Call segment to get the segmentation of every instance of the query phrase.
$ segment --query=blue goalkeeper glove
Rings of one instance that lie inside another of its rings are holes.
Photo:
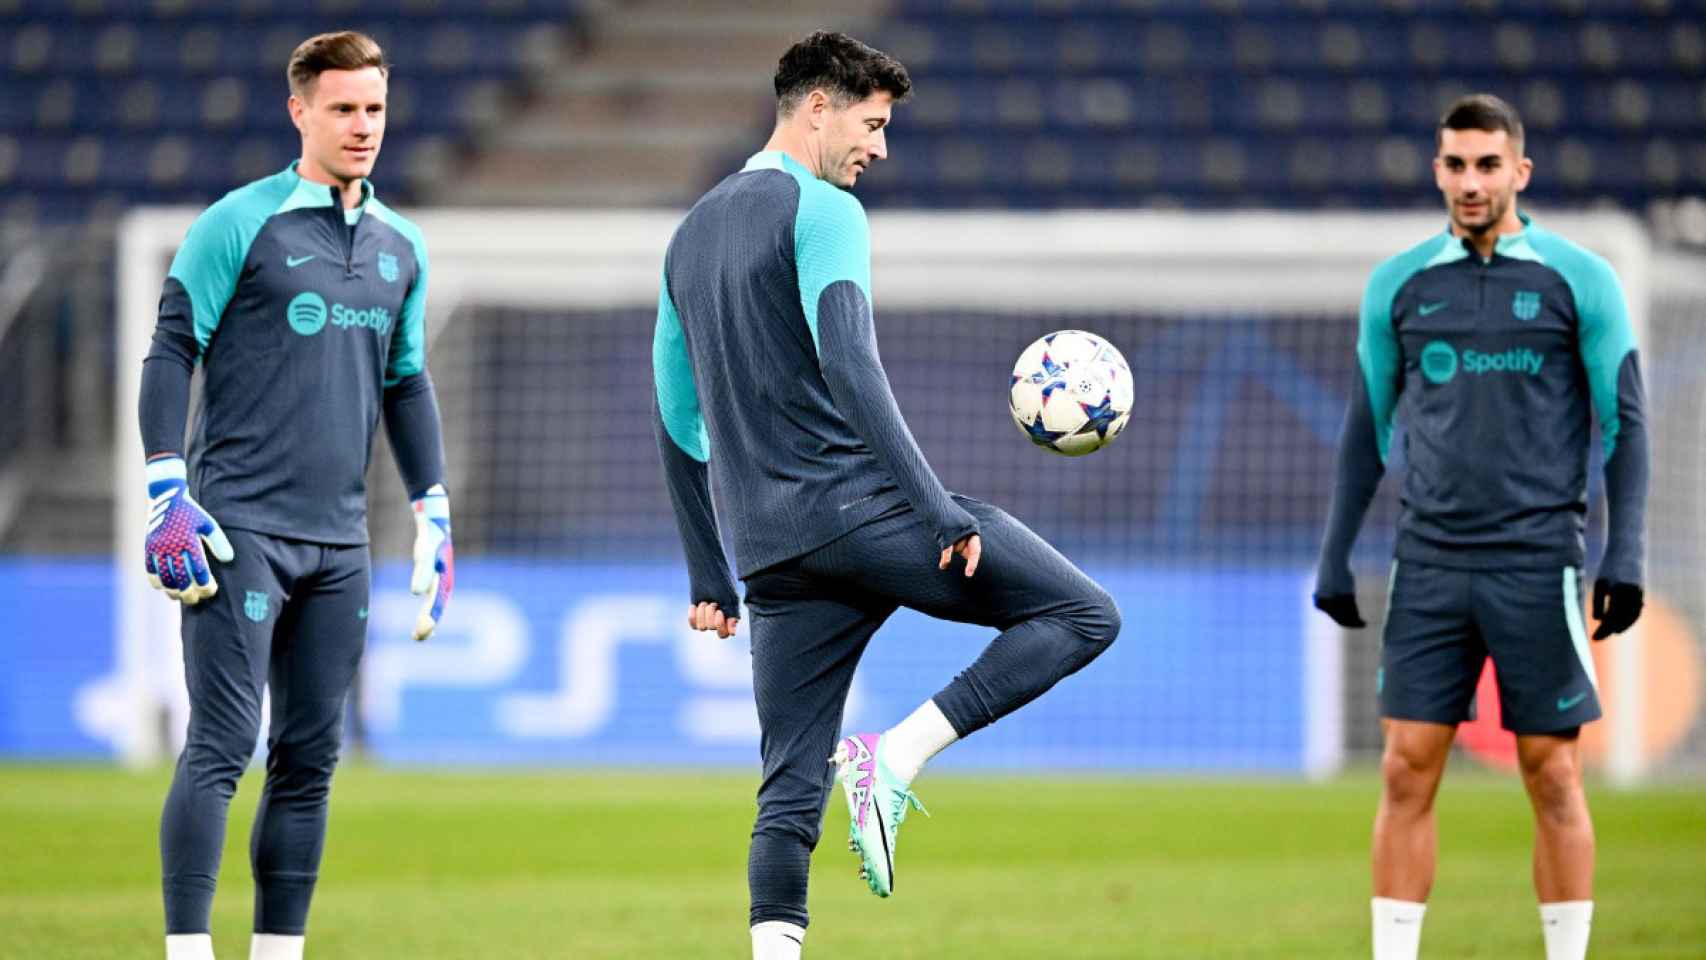
[[[435,484],[420,497],[412,502],[416,525],[411,592],[424,598],[413,632],[415,641],[422,641],[429,637],[441,619],[454,585],[454,571],[449,504],[447,492],[442,484]]]
[[[167,596],[192,606],[216,594],[219,586],[210,569],[203,547],[203,540],[215,559],[228,564],[234,559],[234,552],[225,534],[214,519],[195,502],[187,490],[186,469],[182,458],[174,456],[150,461],[146,467],[150,505],[145,547],[145,567],[151,586],[164,591]]]

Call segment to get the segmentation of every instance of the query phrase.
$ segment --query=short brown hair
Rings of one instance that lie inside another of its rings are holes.
[[[792,46],[780,59],[773,81],[780,116],[789,115],[812,89],[823,89],[830,95],[838,109],[865,99],[880,90],[889,93],[896,102],[904,100],[911,91],[912,83],[904,66],[897,60],[843,33],[819,30]]]
[[[388,74],[389,66],[378,43],[365,34],[354,31],[341,31],[313,36],[302,42],[292,54],[287,69],[287,77],[292,94],[306,98],[318,76],[327,70],[358,70],[371,67],[377,67],[383,75]]]
[[[1436,132],[1436,145],[1441,142],[1444,130],[1478,130],[1490,132],[1505,131],[1517,155],[1521,157],[1525,130],[1519,114],[1511,104],[1492,94],[1477,93],[1463,96],[1452,102],[1440,118]]]

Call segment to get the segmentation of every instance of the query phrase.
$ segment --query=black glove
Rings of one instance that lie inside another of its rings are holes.
[[[1327,595],[1315,594],[1313,598],[1314,607],[1324,612],[1340,626],[1348,628],[1364,628],[1367,624],[1360,615],[1355,593]]]
[[[1635,623],[1641,614],[1644,603],[1644,590],[1639,584],[1610,581],[1602,578],[1595,581],[1592,602],[1593,617],[1600,622],[1592,637],[1597,641],[1625,631]]]

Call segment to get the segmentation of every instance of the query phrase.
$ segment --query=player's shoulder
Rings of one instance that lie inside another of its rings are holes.
[[[394,229],[410,241],[418,251],[424,252],[426,245],[423,232],[413,221],[405,217],[374,196],[367,200],[368,213],[372,214],[377,220]]]
[[[1452,248],[1458,241],[1448,232],[1441,232],[1382,260],[1372,269],[1365,287],[1364,300],[1365,312],[1372,310],[1389,311],[1392,303],[1398,293],[1410,279],[1430,266],[1457,257]]]
[[[1525,228],[1525,239],[1542,263],[1560,273],[1570,285],[1579,291],[1589,287],[1596,289],[1616,285],[1617,281],[1615,269],[1606,258],[1582,245],[1531,221]]]
[[[813,176],[809,176],[801,181],[799,204],[795,226],[796,239],[798,244],[813,243],[813,247],[856,250],[869,245],[869,224],[862,204],[852,193]]]
[[[801,189],[801,200],[802,214],[809,205],[815,215],[836,221],[865,223],[867,219],[863,205],[853,193],[814,176],[803,178]]]
[[[197,218],[194,230],[219,233],[252,233],[268,220],[289,197],[295,189],[297,178],[292,170],[286,170],[251,182],[230,191],[208,207]]]
[[[1389,256],[1378,263],[1371,272],[1369,282],[1370,287],[1389,287],[1395,289],[1411,277],[1454,252],[1451,248],[1459,242],[1448,231],[1432,235],[1420,242]]]

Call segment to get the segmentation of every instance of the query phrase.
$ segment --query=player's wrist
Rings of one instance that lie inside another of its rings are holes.
[[[424,519],[449,521],[450,515],[448,492],[442,483],[436,483],[411,501],[413,509]]]
[[[145,465],[145,479],[148,489],[153,493],[157,487],[167,485],[183,485],[187,483],[187,469],[183,459],[175,455],[168,455],[149,460]]]

